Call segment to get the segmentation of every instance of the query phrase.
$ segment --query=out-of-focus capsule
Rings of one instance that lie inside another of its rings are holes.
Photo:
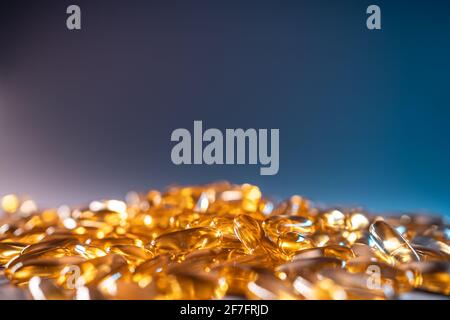
[[[13,258],[19,255],[23,249],[27,246],[26,244],[11,242],[1,243],[0,241],[0,267],[3,266]]]
[[[412,244],[413,249],[416,251],[422,261],[450,261],[450,255],[445,254],[445,253],[425,246],[417,245]]]
[[[373,273],[369,274],[363,273],[350,273],[343,269],[338,270],[332,269],[324,269],[320,271],[320,277],[323,279],[329,279],[346,291],[347,299],[360,299],[362,296],[364,300],[366,296],[370,296],[370,299],[384,299],[393,298],[395,293],[390,285],[379,280],[380,275],[378,274],[374,277]]]
[[[121,277],[116,277],[114,275],[107,277],[103,280],[95,287],[98,293],[94,290],[94,294],[99,294],[107,299],[118,300],[143,300],[158,299],[159,295],[158,288],[154,282],[149,283],[146,285],[141,286],[136,283],[125,280]],[[89,289],[89,293],[90,299],[98,299],[90,297],[92,296],[92,285]]]
[[[450,226],[446,225],[444,225],[438,226],[434,225],[425,230],[423,234],[423,235],[431,237],[435,239],[443,242],[449,245],[450,245]]]
[[[281,203],[273,210],[272,215],[287,215],[306,216],[304,217],[311,216],[310,207],[310,202],[306,199],[297,195],[295,195],[287,200]]]
[[[69,245],[70,251],[74,254],[79,255],[84,258],[87,259],[93,259],[99,257],[105,256],[106,252],[103,250],[97,247],[89,245],[81,244],[75,244],[70,246]]]
[[[368,285],[371,285],[375,287],[388,286],[392,287],[396,293],[405,292],[411,290],[414,279],[414,274],[409,271],[405,271],[384,263],[366,259],[363,257],[359,257],[346,262],[346,269],[351,273],[365,274],[369,276]]]
[[[342,260],[336,258],[322,257],[313,258],[298,260],[286,263],[279,266],[275,269],[277,276],[281,279],[288,279],[293,282],[299,276],[311,282],[315,282],[317,280],[317,272],[325,268],[332,268],[339,269],[343,267],[344,263]]]
[[[77,287],[83,285],[96,285],[106,277],[115,274],[122,275],[127,272],[127,264],[125,259],[121,256],[114,254],[108,254],[108,255],[79,263],[75,267],[79,268],[79,275],[77,275],[76,283],[75,284]],[[70,284],[73,278],[74,274],[70,272],[63,272],[62,269],[57,279],[57,284],[66,287]],[[65,265],[70,267],[70,263]]]
[[[430,237],[424,236],[417,236],[413,239],[412,244],[415,244],[431,248],[432,249],[445,253],[446,255],[450,255],[450,245],[449,245],[442,241],[434,239]]]
[[[296,254],[293,258],[293,260],[307,259],[311,258],[328,257],[337,258],[341,260],[346,261],[351,259],[355,257],[354,252],[350,248],[342,246],[337,246],[333,245],[331,246],[327,246],[319,248],[306,249],[301,252]]]
[[[240,215],[234,218],[234,230],[235,234],[244,246],[248,253],[252,253],[259,245],[260,241],[262,237],[262,231],[260,226],[258,222],[249,215]]]
[[[216,246],[221,242],[222,235],[220,231],[209,228],[199,227],[201,228],[195,228],[167,233],[160,236],[151,242],[151,249],[157,253],[176,252],[182,252],[199,249],[204,249]]]
[[[278,237],[277,244],[281,251],[286,255],[291,256],[302,250],[308,249],[314,247],[313,241],[303,236],[297,232],[289,232],[282,234]]]
[[[310,235],[315,232],[315,228],[314,221],[308,217],[298,216],[284,216],[279,215],[275,216],[271,216],[264,221],[262,225],[265,233],[271,241],[276,241],[279,236],[284,233],[293,232],[297,232],[303,235]]]
[[[349,213],[347,219],[346,218],[346,223],[348,230],[353,231],[360,230],[364,230],[368,227],[370,223],[369,220],[365,214],[358,212],[351,212],[353,213]]]
[[[237,296],[241,297],[245,297],[247,289],[249,283],[256,280],[257,276],[257,272],[254,270],[252,268],[238,265],[228,265],[226,266],[217,268],[212,271],[214,273],[218,273],[218,276],[223,277],[226,281],[228,286],[227,295]]]
[[[376,248],[385,254],[393,258],[394,263],[407,263],[421,260],[418,255],[408,242],[393,228],[388,224],[381,220],[377,220],[371,225],[369,229]]]
[[[34,276],[49,278],[54,278],[58,276],[61,271],[68,265],[72,265],[77,264],[83,261],[84,259],[80,257],[62,257],[58,258],[33,258],[27,259],[9,266],[5,270],[5,274],[14,284],[19,285],[27,282]]]
[[[363,257],[368,260],[372,259],[376,259],[376,256],[373,250],[369,245],[361,243],[354,243],[351,248],[354,253],[356,257]]]
[[[162,273],[166,271],[170,263],[170,259],[168,255],[163,254],[155,257],[139,265],[136,269],[132,276],[132,280],[137,283],[140,287],[144,287],[148,285],[158,273]]]
[[[53,240],[47,241],[45,241],[30,245],[25,248],[24,249],[21,254],[24,255],[32,255],[54,250],[58,248],[66,249],[68,246],[73,245],[77,243],[76,239],[67,238],[64,238],[60,239]]]
[[[3,211],[9,214],[13,214],[14,213],[19,209],[20,205],[20,201],[17,195],[13,194],[9,194],[2,197],[1,202],[1,206]]]
[[[93,246],[98,247],[106,251],[113,246],[122,245],[137,245],[136,240],[136,239],[124,236],[124,237],[113,238],[95,239],[89,239],[86,243]]]
[[[242,207],[245,211],[250,212],[256,212],[258,209],[259,203],[261,199],[262,195],[260,189],[256,186],[251,185],[247,184],[243,184],[242,187]]]
[[[338,231],[345,230],[346,226],[346,218],[345,214],[341,211],[337,209],[322,213],[319,218],[319,221],[321,225],[322,230],[327,231]]]
[[[73,291],[66,290],[56,285],[54,281],[49,279],[42,278],[38,276],[33,276],[30,280],[28,284],[28,289],[31,295],[34,300],[71,300],[75,297]]]
[[[170,218],[169,223],[170,223],[170,227],[174,230],[183,230],[187,228],[191,228],[197,226],[195,225],[199,223],[200,214],[195,212],[184,212]]]
[[[147,260],[151,259],[154,255],[147,249],[132,245],[117,245],[109,248],[109,253],[118,254],[125,258],[130,266],[133,268]]]
[[[223,298],[227,292],[228,286],[225,278],[206,274],[195,274],[187,272],[182,273],[178,273],[156,278],[156,286],[160,293],[159,298],[167,299],[186,300],[196,300],[219,299]]]
[[[256,279],[248,283],[247,287],[246,298],[254,300],[290,300],[305,299],[297,293],[289,282],[280,279],[270,273],[258,273]]]
[[[197,273],[209,272],[213,268],[219,264],[224,263],[228,260],[229,254],[232,249],[226,249],[217,248],[213,249],[207,249],[199,250],[186,254],[181,254],[172,259],[177,262],[172,264],[168,267],[169,272],[179,272],[187,270],[191,272],[199,272]]]
[[[427,261],[425,262],[417,262],[411,263],[402,267],[405,269],[413,271],[415,275],[415,287],[425,290],[446,295],[450,295],[450,263],[447,261],[444,262],[440,261]]]

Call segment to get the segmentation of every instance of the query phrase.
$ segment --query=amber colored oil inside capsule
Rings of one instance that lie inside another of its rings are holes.
[[[237,237],[242,243],[248,253],[252,253],[259,245],[262,235],[262,231],[260,226],[258,222],[249,215],[238,215],[234,220],[234,232]]]
[[[420,260],[419,256],[406,240],[393,228],[388,224],[382,220],[378,220],[373,223],[370,227],[370,231],[371,235],[374,240],[376,246],[379,250],[393,258],[397,263],[405,263],[412,262]]]
[[[220,231],[209,228],[200,227],[202,228],[195,228],[163,234],[157,238],[152,243],[152,248],[156,253],[177,252],[182,252],[197,249],[203,249],[215,246],[220,243],[222,236]]]
[[[300,251],[314,247],[313,241],[303,236],[297,232],[289,232],[279,235],[277,242],[278,246],[283,253],[290,256]]]
[[[9,261],[13,258],[19,255],[23,249],[27,246],[26,244],[11,242],[1,243],[0,241],[0,266],[3,266]]]

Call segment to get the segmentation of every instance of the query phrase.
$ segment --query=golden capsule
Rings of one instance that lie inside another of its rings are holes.
[[[73,269],[75,270],[76,278],[75,286],[88,285],[96,285],[106,277],[116,273],[123,276],[127,271],[127,262],[122,256],[114,254],[108,254],[108,255],[86,261],[70,264],[66,264],[66,267],[72,268],[72,265],[74,265]],[[56,280],[58,285],[67,286],[73,282],[74,273],[70,272],[63,272],[62,269]]]
[[[143,287],[147,286],[153,280],[154,276],[160,273],[166,272],[170,262],[170,256],[162,254],[155,257],[143,263],[138,266],[133,274],[132,279],[135,282],[140,286]]]
[[[212,271],[218,273],[219,276],[224,278],[226,282],[228,287],[227,291],[227,295],[245,297],[247,292],[247,288],[249,283],[256,280],[257,276],[257,272],[251,268],[247,266],[239,265],[229,265],[217,268]]]
[[[355,257],[355,255],[351,248],[343,246],[330,245],[324,247],[307,249],[300,252],[296,254],[293,258],[293,260],[307,259],[311,258],[328,257],[337,258],[341,260],[346,261],[351,259]]]
[[[118,254],[125,258],[130,266],[134,269],[137,266],[147,260],[151,259],[154,255],[147,249],[132,245],[117,245],[109,248],[108,253]]]
[[[276,240],[281,234],[289,232],[297,232],[303,235],[312,235],[315,231],[315,225],[313,220],[307,217],[299,216],[283,216],[279,215],[277,216],[272,216],[268,218],[264,221],[262,225],[264,230],[266,234],[272,241],[276,241]]]
[[[248,283],[246,293],[246,298],[254,300],[292,300],[303,299],[303,297],[298,294],[289,282],[280,279],[270,273],[258,273],[256,279]]]
[[[160,293],[159,298],[181,300],[197,300],[216,299],[220,299],[224,297],[227,291],[228,287],[226,280],[222,277],[216,277],[212,275],[201,274],[196,274],[185,272],[184,273],[170,274],[164,277],[159,277],[155,280],[157,289]]]
[[[293,282],[299,276],[311,282],[317,281],[317,272],[325,268],[331,268],[338,269],[342,268],[344,264],[342,260],[336,258],[324,257],[316,257],[307,259],[297,260],[283,264],[279,266],[275,269],[278,277],[282,279],[288,279]]]
[[[262,237],[262,231],[260,226],[258,222],[249,215],[240,215],[234,218],[234,232],[237,237],[241,241],[248,253],[252,253],[259,245],[260,241]]]
[[[408,291],[412,289],[412,285],[414,282],[414,274],[409,271],[405,271],[384,263],[368,259],[364,257],[359,257],[346,262],[346,269],[351,273],[365,274],[371,276],[372,284],[376,285],[375,281],[378,281],[380,285],[392,287],[395,292],[399,293]]]
[[[450,255],[450,245],[447,244],[443,241],[438,240],[431,237],[423,236],[418,236],[413,239],[412,244],[415,244],[427,247],[441,252],[445,254],[446,255]]]
[[[321,224],[322,230],[327,231],[336,231],[345,230],[347,224],[346,223],[346,217],[344,213],[341,211],[336,209],[334,210],[330,210],[332,211],[322,213],[319,220]]]
[[[26,244],[11,242],[1,243],[0,241],[0,266],[4,266],[7,263],[12,259],[20,254],[23,249],[27,246]]]
[[[5,276],[9,278],[14,284],[18,285],[26,283],[34,276],[49,278],[56,278],[63,269],[68,265],[73,265],[82,262],[84,259],[80,257],[61,257],[59,258],[32,258],[21,261],[9,266],[5,270]]]
[[[450,255],[447,254],[443,252],[425,246],[417,245],[412,244],[413,249],[416,251],[419,256],[421,261],[450,261]]]
[[[431,261],[427,262],[418,262],[410,263],[403,268],[414,272],[415,278],[415,287],[428,291],[442,294],[446,295],[450,295],[450,263],[446,261]]]
[[[167,233],[160,236],[151,242],[151,249],[158,253],[175,252],[181,252],[199,249],[204,249],[216,246],[221,242],[222,235],[220,231],[209,228],[199,227],[201,228],[195,228]]]
[[[9,214],[15,213],[19,208],[20,206],[20,201],[17,195],[11,194],[10,194],[2,197],[1,202],[1,207],[3,211]]]
[[[38,276],[33,276],[30,280],[28,284],[28,289],[31,295],[34,300],[71,300],[74,298],[74,294],[72,291],[66,290],[58,286],[53,280],[42,278]]]
[[[392,257],[395,263],[407,263],[421,260],[418,255],[408,242],[393,228],[388,224],[382,220],[378,220],[373,223],[370,227],[371,236],[377,249],[389,256]]]
[[[306,216],[311,216],[310,203],[307,199],[297,195],[294,195],[287,200],[278,205],[272,212],[273,215],[290,215],[303,216],[308,217]]]
[[[300,251],[314,247],[313,241],[303,236],[297,232],[289,232],[282,234],[278,237],[277,244],[281,251],[285,254],[289,256],[293,255]]]

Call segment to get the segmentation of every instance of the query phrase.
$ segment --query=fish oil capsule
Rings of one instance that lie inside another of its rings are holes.
[[[341,211],[336,209],[331,211],[322,213],[319,219],[319,221],[321,225],[322,230],[327,231],[338,231],[345,230],[346,226],[346,217],[344,213]]]
[[[310,202],[306,199],[298,195],[294,195],[287,200],[278,205],[272,212],[273,215],[286,215],[307,216],[311,216],[310,207]]]
[[[132,276],[132,280],[136,283],[141,287],[147,286],[153,279],[153,277],[159,273],[165,273],[170,263],[170,259],[169,255],[163,254],[155,257],[139,265],[136,269]]]
[[[442,241],[435,239],[431,237],[423,236],[417,236],[413,239],[412,244],[415,244],[431,248],[432,249],[439,251],[447,255],[450,255],[450,245],[449,245]]]
[[[302,299],[304,298],[297,293],[289,282],[282,280],[278,278],[272,274],[268,273],[258,273],[256,279],[248,283],[247,287],[246,296],[247,299],[258,300],[293,300]]]
[[[373,280],[377,280],[380,284],[392,287],[395,292],[399,293],[409,291],[412,289],[412,285],[414,281],[414,275],[412,272],[399,269],[385,263],[371,260],[364,257],[359,257],[346,262],[346,269],[351,273],[373,275]]]
[[[227,284],[228,288],[226,294],[241,297],[245,297],[247,289],[249,283],[256,280],[257,276],[257,272],[251,268],[240,265],[227,265],[229,266],[220,267],[212,270],[213,273],[218,273],[219,276],[224,278]]]
[[[60,287],[55,284],[53,280],[42,278],[38,276],[33,276],[30,280],[28,284],[28,289],[31,295],[34,300],[71,300],[74,298],[73,293]]]
[[[5,270],[5,276],[9,278],[14,284],[18,285],[26,283],[34,276],[49,278],[54,278],[58,276],[61,271],[68,265],[71,265],[79,263],[85,259],[78,257],[63,257],[61,258],[34,258],[28,259],[18,263],[13,264],[12,266],[8,266]]]
[[[216,277],[212,275],[188,273],[188,272],[172,274],[163,277],[156,277],[156,286],[160,293],[160,297],[165,299],[188,300],[196,300],[219,299],[223,298],[227,292],[228,286],[226,280],[222,277]]]
[[[280,215],[276,216],[272,216],[268,218],[264,221],[262,225],[264,230],[266,234],[272,241],[276,241],[280,234],[290,232],[297,232],[303,235],[312,235],[315,231],[315,226],[313,220],[307,217],[299,216],[283,216]]]
[[[220,244],[222,236],[220,231],[209,228],[199,227],[201,228],[195,228],[167,233],[160,236],[151,242],[151,249],[157,253],[178,252],[182,252],[199,249],[204,249],[216,246]]]
[[[251,185],[247,184],[243,184],[245,185],[242,185],[242,207],[245,211],[250,212],[255,212],[258,210],[258,206],[262,196],[260,189],[256,186]]]
[[[288,279],[293,282],[299,276],[311,282],[317,281],[317,272],[325,268],[331,268],[338,269],[342,268],[344,264],[342,260],[335,258],[321,257],[307,259],[297,260],[283,264],[279,266],[275,269],[278,277],[282,279]]]
[[[395,263],[407,263],[421,260],[418,255],[410,245],[397,231],[388,224],[381,220],[377,220],[371,225],[369,229],[376,248],[387,255],[393,258]]]
[[[326,257],[330,257],[339,259],[345,261],[349,260],[355,257],[355,255],[351,248],[346,247],[342,246],[331,245],[325,247],[306,249],[301,252],[296,254],[293,258],[293,260],[307,259],[311,258]]]
[[[234,232],[238,239],[241,241],[248,253],[252,253],[259,245],[262,235],[262,231],[260,226],[258,222],[249,215],[240,215],[234,218]]]
[[[1,200],[1,207],[2,209],[5,213],[12,214],[19,210],[20,205],[20,201],[17,195],[13,194],[8,194],[10,195],[5,195]]]
[[[106,252],[103,250],[97,247],[89,245],[83,244],[77,244],[69,246],[70,251],[74,254],[79,255],[84,258],[87,259],[93,259],[99,257],[105,256]]]
[[[404,266],[404,269],[410,270],[414,272],[415,278],[414,286],[421,289],[432,292],[448,295],[450,294],[450,263],[447,261],[428,261],[424,262],[414,262]]]
[[[12,259],[20,254],[23,249],[27,246],[26,244],[11,242],[1,243],[0,241],[0,267],[5,265],[7,263]]]
[[[362,230],[364,230],[369,226],[370,222],[368,218],[363,213],[357,212],[351,212],[353,213],[349,213],[347,219],[346,217],[346,221],[347,229],[351,231]]]
[[[125,259],[121,256],[114,254],[108,254],[108,255],[79,263],[75,265],[79,270],[79,276],[76,280],[76,286],[87,285],[96,285],[106,277],[115,274],[122,275],[127,272],[127,264]],[[61,272],[56,280],[57,284],[62,286],[66,286],[70,283],[74,273],[66,272]]]
[[[422,261],[450,261],[450,255],[445,254],[445,253],[425,246],[417,245],[412,244],[413,249],[416,251]]]
[[[314,247],[313,241],[303,236],[297,232],[288,232],[283,234],[278,237],[277,244],[281,251],[286,255],[291,256],[295,254],[300,251]]]
[[[134,267],[153,257],[153,254],[149,250],[137,246],[129,245],[117,245],[109,248],[109,253],[116,254],[120,255],[126,259],[130,266]]]

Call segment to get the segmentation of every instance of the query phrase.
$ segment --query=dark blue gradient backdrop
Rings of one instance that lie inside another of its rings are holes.
[[[123,196],[128,190],[145,190],[152,187],[160,188],[175,183],[202,183],[224,179],[239,183],[248,182],[260,185],[263,191],[281,199],[296,192],[327,204],[361,205],[376,211],[422,210],[445,215],[450,215],[450,2],[420,0],[266,1],[262,0],[222,1],[124,1],[27,1],[1,1],[0,11],[0,194],[12,192],[31,194],[40,203],[51,205],[76,204],[96,198]],[[194,120],[203,120],[204,127],[229,128],[280,128],[280,170],[277,176],[260,176],[258,166],[174,166],[170,159],[170,133],[177,128],[192,128]],[[82,30],[73,32],[66,30],[66,6],[77,3],[82,9]],[[369,31],[366,27],[366,7],[371,4],[380,5],[382,12],[382,31]]]

